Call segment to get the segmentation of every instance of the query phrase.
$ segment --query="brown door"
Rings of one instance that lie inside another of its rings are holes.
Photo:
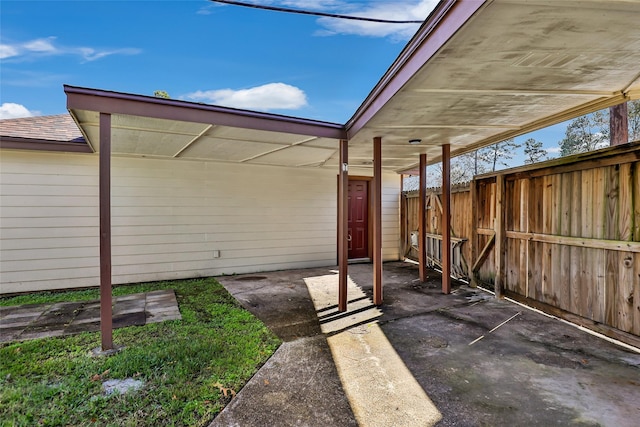
[[[348,234],[349,238],[348,245],[348,259],[366,258],[369,256],[368,237],[369,232],[368,221],[368,182],[364,180],[349,180],[348,187]]]

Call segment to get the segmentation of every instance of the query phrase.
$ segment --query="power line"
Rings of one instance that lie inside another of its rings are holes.
[[[354,16],[328,13],[305,10],[295,9],[280,7],[255,4],[232,0],[210,0],[210,1],[219,3],[265,10],[289,13],[326,17],[339,19],[363,21],[380,23],[401,24],[420,24],[424,22],[420,20],[392,20],[372,18]]]

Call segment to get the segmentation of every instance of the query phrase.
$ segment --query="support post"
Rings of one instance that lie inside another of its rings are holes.
[[[100,113],[99,124],[100,145],[99,158],[99,201],[100,223],[100,306],[101,328],[101,345],[102,351],[113,350],[112,325],[112,267],[111,244],[111,155],[111,115],[106,113]]]
[[[610,144],[611,146],[624,144],[628,142],[628,111],[627,102],[610,107]]]
[[[340,140],[339,180],[338,191],[338,252],[339,274],[339,292],[338,310],[342,312],[347,311],[347,286],[348,264],[348,229],[347,225],[348,217],[348,140]]]
[[[496,176],[496,215],[494,227],[495,229],[495,245],[494,247],[496,272],[494,286],[495,297],[500,299],[504,298],[505,266],[506,236],[505,205],[505,176],[501,174]]]
[[[478,244],[477,221],[478,214],[477,211],[477,182],[475,178],[470,181],[470,216],[470,230],[471,234],[469,242],[471,251],[471,258],[468,266],[469,268],[468,274],[469,278],[470,287],[477,287],[478,281],[473,267],[478,257]]]
[[[382,280],[382,186],[382,153],[381,149],[382,141],[381,137],[374,137],[374,156],[373,163],[374,169],[373,173],[374,177],[373,182],[373,223],[373,265],[374,269],[373,276],[374,287],[373,298],[375,305],[381,305],[383,301]]]
[[[419,277],[421,282],[425,282],[427,279],[426,256],[426,178],[427,154],[420,154],[419,161],[419,165],[420,169],[419,174],[419,199],[418,222],[418,249],[419,253],[418,257],[419,263]]]
[[[451,196],[450,173],[450,144],[443,144],[442,149],[442,224],[442,292],[448,295],[451,291],[451,211],[450,206]]]

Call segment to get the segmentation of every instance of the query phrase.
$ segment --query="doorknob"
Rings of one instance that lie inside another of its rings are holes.
[[[347,241],[351,241],[352,240],[352,236],[350,235],[347,236]]]

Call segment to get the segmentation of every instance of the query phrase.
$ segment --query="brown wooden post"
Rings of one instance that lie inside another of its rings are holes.
[[[505,176],[501,174],[496,176],[496,208],[494,228],[495,230],[495,245],[494,247],[496,272],[494,286],[495,298],[504,298],[505,266],[506,236],[505,205],[506,207],[505,194]]]
[[[450,154],[450,144],[444,144],[442,147],[442,292],[448,295],[451,291],[451,203],[450,164],[451,157]]]
[[[381,149],[382,141],[381,137],[374,137],[374,155],[373,164],[374,168],[373,175],[373,232],[373,283],[374,287],[373,298],[375,305],[381,305],[383,301],[382,280],[382,186],[382,153]]]
[[[624,144],[628,142],[628,109],[626,101],[625,103],[610,107],[610,146]]]
[[[113,350],[112,328],[112,268],[111,245],[111,185],[110,181],[111,173],[111,115],[106,113],[100,113],[99,130],[99,201],[100,223],[100,300],[101,332],[101,345],[102,351]]]
[[[471,252],[471,259],[469,263],[469,269],[468,273],[469,277],[469,282],[471,287],[477,287],[478,283],[473,267],[478,256],[478,242],[477,223],[478,211],[477,204],[477,182],[474,177],[470,183],[470,198],[471,202],[469,219],[470,217],[470,229],[471,235],[469,241]]]
[[[420,281],[424,283],[427,279],[426,254],[426,178],[427,154],[420,154],[419,161],[419,165],[420,169],[419,174],[419,200],[418,223],[418,245],[419,275]]]
[[[342,312],[347,311],[347,286],[348,264],[348,229],[347,225],[348,217],[348,140],[340,140],[339,179],[338,191],[339,195],[338,206],[338,244],[339,278],[339,293],[338,310]]]

